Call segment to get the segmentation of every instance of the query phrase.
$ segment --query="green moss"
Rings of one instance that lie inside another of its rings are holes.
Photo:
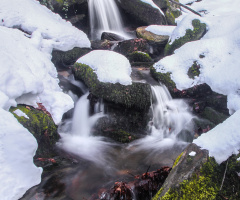
[[[52,153],[52,149],[56,142],[59,138],[59,136],[57,132],[57,127],[50,116],[49,116],[42,111],[34,108],[30,106],[20,105],[16,106],[18,107],[11,107],[9,111],[13,114],[22,125],[31,132],[38,142],[39,145],[36,154],[38,156],[45,156],[50,157]],[[20,117],[16,114],[13,112],[18,109],[25,113],[29,118],[30,119],[28,119],[24,117]]]
[[[179,161],[183,154],[183,151],[176,159],[172,167],[173,168],[177,165]]]
[[[153,78],[162,83],[171,91],[173,91],[174,88],[176,88],[176,84],[174,82],[171,78],[171,73],[167,72],[168,73],[164,73],[156,72],[156,69],[154,67],[150,67],[150,72],[153,77]]]
[[[104,136],[108,137],[114,140],[115,141],[122,143],[128,143],[136,139],[136,137],[131,135],[131,134],[121,129],[120,130],[116,130],[108,132],[104,132]]]
[[[190,68],[189,67],[188,74],[189,78],[194,79],[195,75],[196,76],[198,77],[200,74],[200,66],[195,60],[193,64]]]
[[[161,188],[160,189],[155,195],[152,199],[153,200],[158,200],[158,198],[162,192],[164,188],[163,187]]]
[[[176,39],[171,45],[171,41],[165,46],[164,53],[165,56],[170,55],[177,49],[183,45],[188,42],[197,40],[201,38],[206,31],[206,25],[205,23],[201,23],[200,20],[196,19],[192,20],[193,30],[189,29],[186,30],[186,34],[182,37],[178,39]]]
[[[157,200],[157,199],[162,200],[186,200],[190,199],[199,200],[212,200],[231,199],[233,200],[240,199],[240,182],[237,174],[240,170],[240,163],[236,160],[240,155],[234,155],[228,159],[228,162],[225,162],[220,165],[219,166],[213,158],[209,158],[207,162],[201,168],[199,173],[195,173],[189,180],[184,180],[179,186],[174,188],[170,188],[162,197],[161,194],[163,189],[157,193],[157,195],[152,199]],[[220,190],[222,183],[223,177],[224,179],[223,186],[221,190]],[[225,169],[227,169],[226,173],[224,178]]]
[[[110,83],[104,83],[99,81],[96,74],[93,71],[89,66],[84,64],[76,63],[73,68],[74,73],[76,78],[79,79],[83,80],[93,94],[98,97],[102,98],[108,101],[123,105],[127,107],[133,107],[144,110],[149,108],[150,106],[150,102],[151,90],[149,85],[144,83],[133,83],[130,85],[125,86],[118,83],[114,84]]]
[[[212,108],[210,107],[206,107],[202,113],[200,113],[200,116],[205,119],[207,119],[216,125],[220,123],[221,123],[229,117],[223,114],[218,112]]]
[[[130,62],[151,62],[152,60],[152,58],[148,55],[150,54],[146,53],[140,51],[136,51],[130,54],[129,55],[128,57]]]

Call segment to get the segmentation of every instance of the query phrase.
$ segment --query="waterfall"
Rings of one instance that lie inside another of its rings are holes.
[[[107,161],[105,155],[106,152],[109,151],[111,144],[103,140],[103,137],[93,136],[92,137],[91,130],[98,119],[104,116],[103,109],[103,105],[99,102],[95,108],[96,113],[89,117],[89,101],[86,97],[90,94],[88,92],[81,97],[78,101],[75,106],[74,113],[71,125],[69,130],[67,132],[67,128],[62,128],[63,131],[60,131],[61,139],[58,146],[66,151],[85,159],[93,162],[99,165],[105,165]]]
[[[192,123],[193,115],[190,113],[188,105],[182,100],[178,99],[172,99],[171,95],[165,86],[151,86],[152,92],[152,105],[151,107],[152,119],[149,123],[149,135],[142,139],[137,140],[130,145],[130,147],[135,146],[135,152],[143,150],[152,152],[149,154],[154,154],[155,152],[159,152],[172,149],[175,145],[186,145],[186,142],[180,139],[180,134],[189,133],[192,137]]]
[[[89,0],[88,3],[89,10],[90,20],[91,35],[92,39],[100,39],[102,32],[110,32],[115,33],[124,37],[130,38],[124,33],[123,28],[124,30],[123,26],[121,16],[117,6],[114,0]]]

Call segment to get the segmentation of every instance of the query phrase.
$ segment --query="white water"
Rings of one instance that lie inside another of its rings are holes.
[[[124,29],[120,13],[116,4],[114,0],[89,0],[88,3],[89,10],[90,20],[91,35],[92,39],[100,39],[101,37],[102,32],[110,32],[115,33],[125,38],[129,38],[129,37],[124,31]]]
[[[75,106],[71,129],[69,132],[60,133],[61,139],[58,145],[65,150],[73,154],[102,166],[106,163],[107,160],[104,156],[106,151],[108,151],[111,145],[107,142],[103,141],[103,137],[92,136],[91,132],[92,128],[98,119],[104,116],[103,110],[103,106],[98,104],[95,109],[96,113],[90,117],[89,114],[89,101],[87,97],[89,93],[84,94],[78,101]]]
[[[130,148],[134,147],[135,151],[150,151],[150,156],[158,152],[162,152],[170,150],[175,146],[185,146],[187,143],[177,137],[184,131],[188,131],[192,134],[192,122],[193,116],[190,112],[187,104],[182,100],[172,99],[171,95],[165,86],[152,86],[152,104],[151,109],[153,117],[149,123],[149,127],[150,131],[149,135],[142,139],[137,140],[130,145]]]

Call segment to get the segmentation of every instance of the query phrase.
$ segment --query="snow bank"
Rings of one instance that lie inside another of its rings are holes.
[[[159,25],[152,25],[148,26],[145,30],[146,30],[153,33],[157,35],[164,35],[171,36],[173,31],[176,27],[177,26],[173,26]]]
[[[186,89],[198,84],[207,83],[214,91],[228,96],[228,106],[231,115],[232,114],[240,109],[240,68],[239,70],[240,62],[239,58],[240,52],[240,21],[238,20],[240,16],[240,12],[238,8],[239,0],[225,0],[217,1],[203,0],[200,2],[196,2],[192,4],[192,8],[197,11],[205,10],[205,15],[201,18],[191,13],[185,15],[181,20],[171,36],[171,41],[183,36],[187,28],[192,29],[191,21],[194,19],[198,19],[207,24],[208,30],[206,34],[201,40],[187,43],[183,46],[175,51],[173,55],[165,57],[154,65],[154,66],[158,72],[171,72],[171,77],[174,81],[178,89]],[[206,148],[210,151],[210,155],[214,155],[219,162],[228,157],[230,152],[236,152],[234,148],[238,149],[233,140],[232,147],[229,143],[229,151],[224,154],[225,146],[222,146],[222,151],[219,140],[222,140],[222,143],[227,142],[225,137],[215,134],[211,138],[213,139],[207,139],[208,135],[213,131],[209,131],[204,138],[206,139],[201,139],[201,143],[196,141],[195,142],[204,148]],[[200,65],[200,75],[193,80],[189,78],[187,74],[188,70],[195,61]],[[231,122],[225,122],[217,130],[223,134],[226,134],[230,142],[230,138],[236,136],[235,131],[231,137],[230,131],[226,132],[226,130],[233,130],[229,127]],[[240,130],[240,124],[235,121],[234,129]],[[212,149],[209,148],[208,141],[212,141]],[[216,155],[217,150],[223,155],[218,154]],[[229,120],[234,120],[231,116]],[[230,125],[233,126],[233,121]]]
[[[194,140],[194,143],[203,148],[209,150],[209,154],[210,156],[214,156],[217,162],[220,163],[226,160],[227,160],[227,158],[233,154],[238,154],[239,149],[240,145],[239,134],[239,128],[240,110],[236,111],[231,117],[221,124],[220,124],[210,131],[201,135],[200,137]]]
[[[38,41],[43,43],[38,44],[40,48],[49,48],[50,50],[53,48],[58,49],[64,51],[70,50],[74,47],[90,47],[90,42],[85,33],[72,26],[71,23],[64,20],[57,14],[55,14],[49,10],[44,6],[41,5],[38,1],[34,0],[21,0],[21,4],[18,0],[0,0],[0,25],[8,27],[15,27],[19,28],[24,31],[31,34],[38,35],[38,40],[42,38],[47,40]]]
[[[63,114],[73,107],[73,102],[70,96],[63,93],[58,84],[57,72],[55,67],[51,61],[51,53],[53,48],[65,51],[77,47],[90,47],[90,42],[86,35],[81,31],[75,28],[68,22],[60,18],[60,16],[53,13],[43,6],[37,1],[32,0],[1,0],[0,3],[0,50],[0,113],[1,117],[0,126],[0,200],[14,200],[18,199],[30,188],[35,185],[40,183],[42,170],[33,165],[33,157],[37,148],[37,143],[35,139],[8,111],[11,106],[15,106],[20,103],[37,106],[37,103],[42,103],[51,114],[56,124],[60,122]],[[19,116],[23,114],[18,112]]]
[[[15,200],[21,198],[25,191],[35,185],[40,183],[42,170],[41,168],[37,168],[33,163],[33,157],[37,148],[37,143],[34,137],[21,125],[18,122],[13,115],[3,109],[8,100],[7,96],[0,91],[0,114],[1,118],[0,123],[0,178],[0,200]]]
[[[85,55],[77,60],[77,63],[80,63],[88,65],[92,68],[97,75],[100,82],[101,81],[102,82],[119,83],[123,85],[128,85],[132,84],[132,81],[130,76],[131,74],[131,66],[127,58],[124,56],[118,53],[112,51],[102,50],[95,50]]]

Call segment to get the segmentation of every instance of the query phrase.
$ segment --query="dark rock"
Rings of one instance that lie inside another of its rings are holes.
[[[103,32],[101,36],[101,40],[117,41],[121,41],[125,40],[125,38],[121,36],[114,33],[108,32]]]
[[[111,41],[107,40],[94,40],[92,41],[91,42],[91,46],[93,50],[110,50],[112,47],[116,42]]]
[[[132,85],[127,85],[127,86],[119,84],[119,83],[114,84],[110,83],[104,83],[99,81],[96,74],[93,71],[89,66],[84,64],[76,63],[73,68],[76,79],[83,80],[90,90],[94,95],[108,101],[123,105],[126,107],[133,107],[137,108],[141,110],[149,109],[150,105],[151,93],[150,85],[142,83],[132,83]]]
[[[149,54],[151,53],[151,49],[150,46],[146,40],[139,38],[141,39],[136,39],[126,40],[118,43],[118,44],[114,49],[114,51],[118,52],[126,56],[127,56],[132,53],[136,51],[141,51]]]
[[[186,43],[192,41],[199,40],[206,32],[206,25],[205,23],[201,23],[200,20],[196,19],[192,20],[193,30],[188,29],[186,30],[186,34],[178,39],[177,39],[171,43],[171,41],[169,41],[165,48],[164,53],[165,56],[173,54],[174,50],[178,49],[179,48]]]
[[[67,66],[72,65],[77,61],[77,59],[86,54],[90,52],[92,50],[88,48],[82,48],[76,47],[71,50],[67,51],[66,52],[57,50],[53,50],[52,55],[52,61],[57,68],[66,68]]]
[[[157,24],[161,25],[162,24],[166,24],[166,20],[165,18],[158,9],[151,6],[151,5],[140,0],[130,0],[132,1],[126,0],[120,0],[122,1],[118,1],[118,2],[120,6],[124,11],[128,13],[134,18],[135,18],[143,23],[143,25]]]
[[[55,145],[59,138],[60,137],[57,132],[57,127],[54,122],[49,113],[39,104],[40,108],[36,109],[30,106],[23,105],[19,105],[16,107],[12,107],[11,106],[10,111],[17,119],[29,132],[33,134],[33,135],[36,139],[38,143],[38,148],[35,157],[51,158],[51,157],[55,155],[54,151]],[[18,109],[25,113],[29,118],[30,119],[28,119],[24,117],[20,117],[16,114],[13,112]]]

